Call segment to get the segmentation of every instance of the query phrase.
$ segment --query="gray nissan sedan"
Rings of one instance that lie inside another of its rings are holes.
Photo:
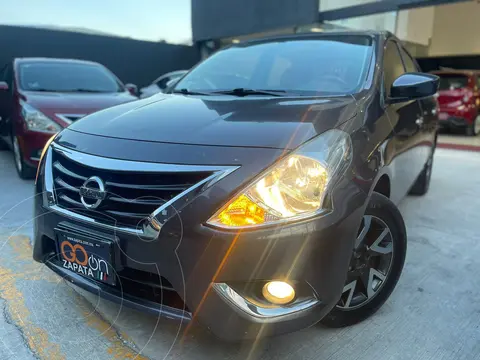
[[[392,34],[381,32],[344,32],[285,36],[239,43],[219,51],[187,73],[169,93],[125,104],[85,116],[54,137],[44,150],[36,180],[34,258],[78,286],[118,303],[180,321],[200,323],[227,341],[293,332],[319,322],[336,328],[356,323],[375,313],[393,292],[403,268],[407,246],[406,228],[396,204],[407,194],[423,195],[428,191],[437,135],[437,76],[421,73],[416,62]]]

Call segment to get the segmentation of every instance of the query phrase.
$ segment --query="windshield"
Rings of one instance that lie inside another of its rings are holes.
[[[467,87],[468,83],[468,76],[460,74],[439,74],[440,78],[439,85],[439,90],[453,90]]]
[[[191,92],[200,92],[204,93],[236,89],[274,90],[303,95],[328,94],[351,94],[359,91],[365,80],[372,51],[372,38],[364,36],[340,36],[336,35],[312,39],[299,39],[239,45],[222,50],[213,55],[195,68],[182,79],[175,87],[174,91],[185,89]]]
[[[96,92],[107,93],[124,91],[123,87],[115,77],[115,76],[102,66],[93,64],[50,62],[38,63],[21,64],[19,68],[19,77],[20,85],[23,90],[38,91],[67,92]]]

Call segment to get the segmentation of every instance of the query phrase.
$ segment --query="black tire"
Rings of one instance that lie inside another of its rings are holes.
[[[470,124],[465,128],[465,132],[467,136],[476,136],[480,134],[480,115],[477,115],[472,124]]]
[[[430,184],[431,178],[432,169],[433,169],[434,149],[432,149],[432,152],[424,167],[423,171],[419,175],[409,192],[410,195],[423,196],[428,192]]]
[[[15,168],[19,177],[26,180],[34,178],[36,174],[36,169],[29,165],[24,161],[22,152],[20,147],[18,144],[18,140],[15,135],[12,135],[12,150]]]
[[[358,305],[349,308],[341,306],[342,299],[347,292],[344,292],[339,302],[321,322],[324,325],[335,328],[349,326],[361,322],[375,313],[385,302],[389,297],[394,289],[400,277],[404,265],[407,247],[407,238],[405,225],[402,217],[397,207],[387,197],[375,192],[372,195],[366,210],[364,219],[368,217],[381,220],[389,229],[388,238],[391,249],[391,259],[384,279],[379,287],[371,297]],[[345,289],[351,280],[347,278]],[[362,221],[363,228],[366,228],[364,221]],[[351,273],[352,265],[349,269],[349,274]],[[352,256],[352,263],[356,257]],[[349,298],[352,303],[354,302]]]

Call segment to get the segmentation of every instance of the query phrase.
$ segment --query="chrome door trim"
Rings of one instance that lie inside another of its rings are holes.
[[[145,162],[128,160],[124,160],[113,158],[102,157],[81,152],[64,147],[56,143],[52,143],[52,147],[55,151],[59,152],[64,156],[73,161],[82,165],[95,168],[102,170],[121,171],[144,172],[218,172],[229,171],[231,172],[239,168],[239,166],[221,166],[199,165],[193,165],[173,164],[165,163]]]

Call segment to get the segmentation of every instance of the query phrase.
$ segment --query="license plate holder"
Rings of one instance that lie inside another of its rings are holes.
[[[113,264],[114,254],[113,252],[114,242],[106,239],[103,239],[94,235],[90,236],[82,235],[59,229],[55,229],[58,260],[60,266],[78,275],[114,286],[116,283],[116,277]]]

